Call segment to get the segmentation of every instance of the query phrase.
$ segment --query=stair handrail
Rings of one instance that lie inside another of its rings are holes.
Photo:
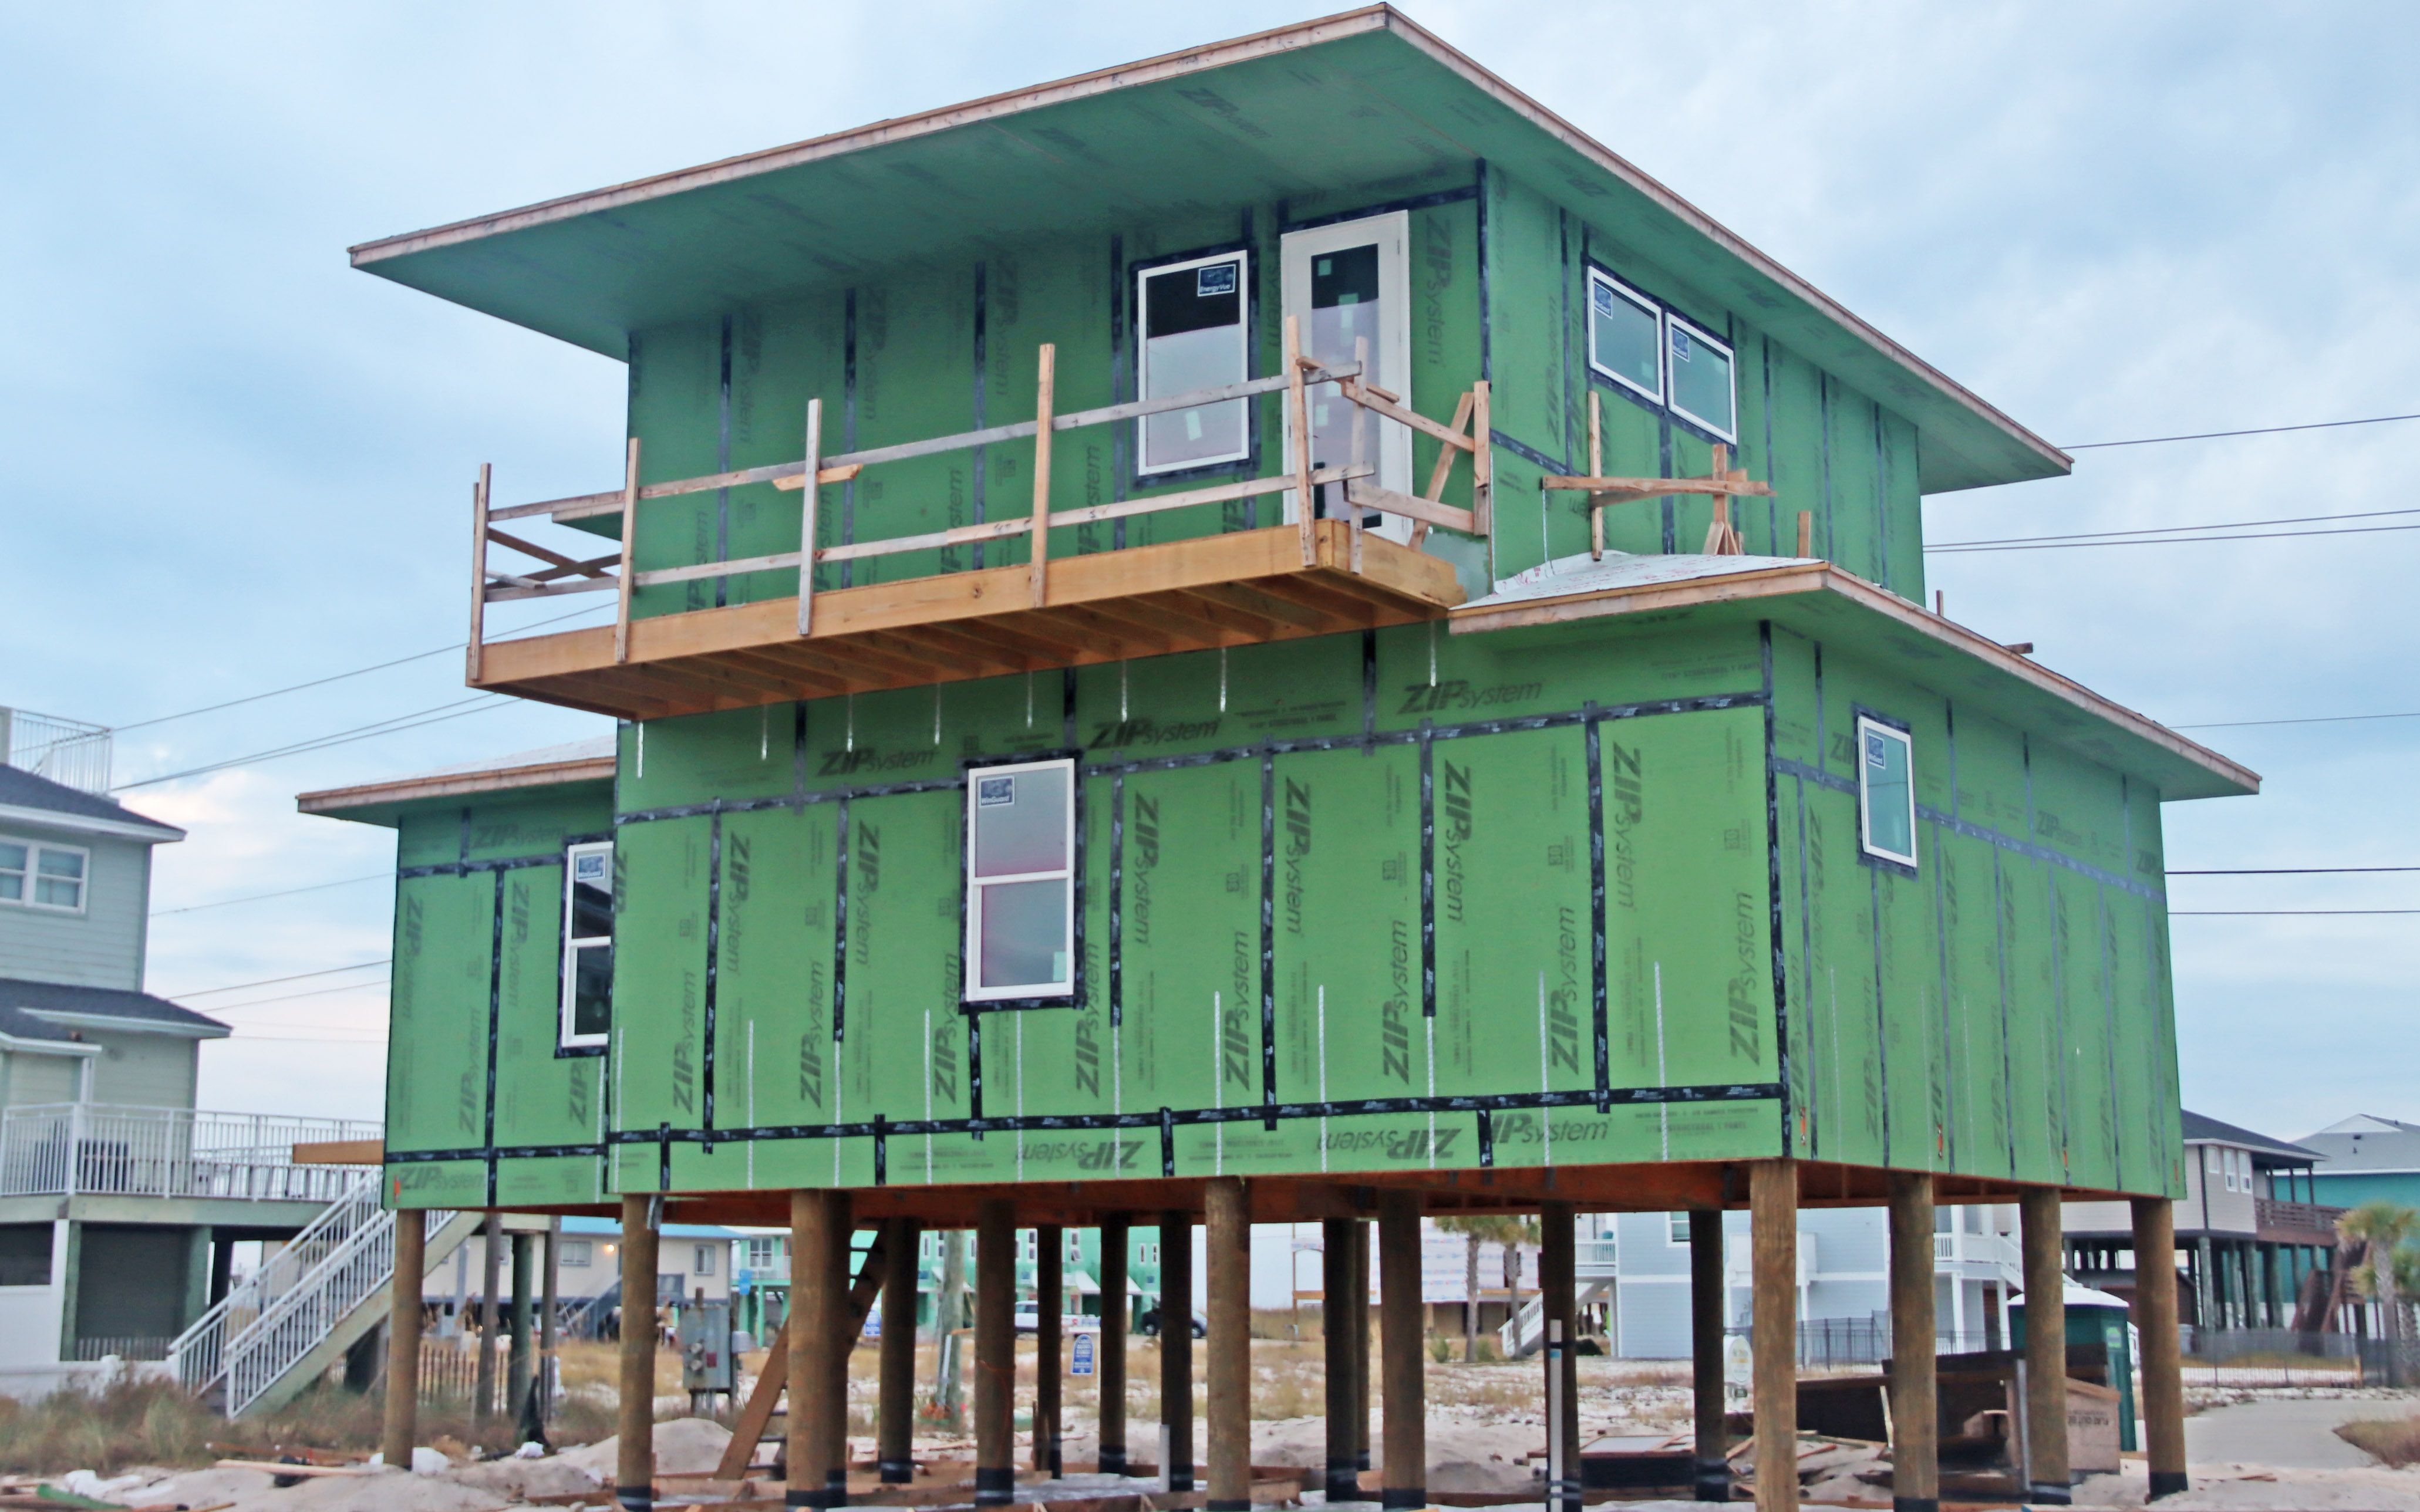
[[[393,1277],[396,1214],[380,1208],[370,1221],[354,1229],[248,1325],[227,1340],[225,1413],[231,1420],[252,1405],[334,1329],[356,1307],[386,1286]],[[429,1210],[423,1214],[427,1232],[434,1233],[455,1215],[450,1211]]]
[[[324,1255],[379,1209],[380,1171],[367,1168],[357,1173],[345,1189],[257,1271],[232,1288],[172,1342],[167,1358],[173,1371],[187,1389],[199,1396],[217,1384],[225,1373],[225,1352],[231,1319],[239,1333],[305,1277]]]

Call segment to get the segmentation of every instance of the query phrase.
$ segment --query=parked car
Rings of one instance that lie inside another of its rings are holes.
[[[1157,1337],[1161,1328],[1160,1308],[1155,1305],[1143,1313],[1139,1323],[1139,1332],[1148,1337]],[[1194,1338],[1199,1339],[1206,1337],[1206,1319],[1199,1312],[1191,1314],[1191,1332]]]
[[[1061,1332],[1063,1337],[1081,1332],[1097,1332],[1101,1323],[1097,1318],[1078,1313],[1063,1313],[1061,1318]],[[1014,1332],[1028,1335],[1038,1333],[1038,1308],[1033,1303],[1019,1303],[1014,1312]]]

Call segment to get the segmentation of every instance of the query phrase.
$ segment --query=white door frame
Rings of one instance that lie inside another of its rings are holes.
[[[1412,407],[1409,321],[1408,211],[1398,210],[1288,233],[1280,239],[1281,316],[1300,316],[1308,331],[1311,285],[1311,263],[1315,255],[1377,243],[1380,302],[1391,315],[1380,331],[1376,363],[1384,377],[1382,385],[1401,394],[1405,407]],[[1412,485],[1412,437],[1407,427],[1371,417],[1378,471],[1374,482],[1406,495],[1416,491]],[[1388,515],[1373,532],[1407,544],[1411,521]],[[1284,496],[1285,520],[1298,519],[1296,495],[1290,489]],[[1290,455],[1294,440],[1290,406],[1285,416],[1284,440]],[[1334,386],[1324,385],[1311,391],[1314,403],[1323,390],[1333,396]],[[1352,354],[1313,354],[1349,362]]]

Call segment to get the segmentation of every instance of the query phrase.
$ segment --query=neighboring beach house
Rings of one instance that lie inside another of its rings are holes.
[[[2319,1158],[2320,1164],[2310,1172],[2317,1201],[2345,1210],[2380,1200],[2420,1209],[2420,1125],[2365,1113],[2347,1119],[2295,1142]]]
[[[0,1394],[38,1396],[113,1358],[142,1362],[164,1360],[175,1339],[229,1291],[234,1247],[244,1240],[284,1242],[315,1218],[352,1172],[292,1164],[294,1143],[376,1134],[378,1126],[195,1109],[199,1046],[231,1032],[224,1023],[144,991],[153,847],[181,841],[185,833],[110,799],[105,748],[97,766],[44,764],[91,783],[91,790],[0,764]],[[0,710],[0,730],[24,725]]]

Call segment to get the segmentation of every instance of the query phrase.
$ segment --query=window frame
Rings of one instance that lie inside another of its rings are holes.
[[[578,950],[601,943],[611,949],[615,936],[577,936],[573,933],[576,862],[582,854],[604,854],[610,892],[614,872],[614,842],[610,840],[572,841],[565,846],[563,864],[563,893],[559,960],[558,1051],[568,1053],[596,1053],[604,1051],[611,1041],[613,1011],[609,981],[606,1030],[583,1035],[575,1031],[575,1009],[578,981]]]
[[[1902,868],[1912,873],[1919,869],[1919,858],[1916,851],[1917,833],[1913,732],[1906,726],[1861,710],[1856,712],[1853,760],[1855,764],[1861,855],[1867,859]],[[1864,746],[1869,733],[1880,733],[1901,743],[1906,754],[1908,830],[1911,849],[1907,854],[1895,853],[1877,844],[1872,834],[1873,803]]]
[[[1249,381],[1252,377],[1254,313],[1251,248],[1238,245],[1202,254],[1130,265],[1137,399],[1149,397],[1149,352],[1148,306],[1144,288],[1150,279],[1231,260],[1238,261],[1238,371],[1234,382]],[[1249,400],[1235,400],[1242,408],[1244,423],[1238,449],[1231,454],[1156,464],[1149,462],[1147,427],[1151,414],[1135,418],[1135,478],[1165,478],[1251,461],[1254,455],[1255,405]]]
[[[585,1239],[564,1238],[558,1241],[557,1266],[564,1269],[587,1269],[595,1264],[593,1241]]]
[[[1081,997],[1083,971],[1082,949],[1082,771],[1078,752],[1054,752],[965,763],[962,815],[961,876],[962,952],[960,999],[967,1011],[1071,1006]],[[1068,773],[1064,868],[985,878],[975,876],[975,828],[982,778],[1061,768]],[[1068,977],[1047,984],[1026,983],[992,988],[979,986],[983,891],[990,887],[1063,879],[1066,881],[1067,915],[1063,935],[1068,960]]]
[[[19,906],[49,913],[80,916],[87,913],[92,877],[91,848],[17,835],[0,834],[0,843],[24,846],[26,851],[22,897],[0,899],[0,906]],[[67,854],[78,856],[79,870],[75,879],[77,903],[69,905],[40,902],[38,895],[42,879],[41,857],[46,853]]]
[[[1659,360],[1667,396],[1664,403],[1673,415],[1684,420],[1727,443],[1736,445],[1738,439],[1738,377],[1736,349],[1728,342],[1712,334],[1668,306],[1664,312],[1664,327]],[[1685,408],[1677,399],[1671,371],[1670,336],[1675,327],[1686,332],[1691,340],[1720,350],[1726,362],[1732,419],[1730,426],[1721,426]]]
[[[1584,333],[1585,360],[1589,369],[1659,408],[1667,406],[1669,387],[1666,308],[1652,297],[1615,277],[1612,273],[1591,264],[1585,269],[1590,291]],[[1617,299],[1626,300],[1648,314],[1655,329],[1654,338],[1658,389],[1651,393],[1633,379],[1599,363],[1594,351],[1593,322],[1596,317],[1592,287],[1603,283]]]

